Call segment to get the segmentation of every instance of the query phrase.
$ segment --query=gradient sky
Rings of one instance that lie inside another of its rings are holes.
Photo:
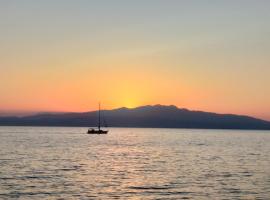
[[[110,1],[98,0],[94,1],[80,0],[46,0],[42,1],[32,0],[0,0],[0,112],[7,113],[51,111],[86,111],[96,109],[99,100],[105,108],[125,107],[133,107],[148,104],[171,104],[191,109],[227,113],[246,114],[270,120],[270,0],[207,0],[203,1],[153,0],[118,0]]]

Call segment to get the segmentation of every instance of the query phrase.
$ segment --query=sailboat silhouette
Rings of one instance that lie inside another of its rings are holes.
[[[102,130],[101,128],[101,124],[100,119],[101,121],[100,117],[101,119],[100,103],[99,104],[98,119],[98,129],[90,128],[88,129],[87,134],[107,134],[108,132],[108,130]]]

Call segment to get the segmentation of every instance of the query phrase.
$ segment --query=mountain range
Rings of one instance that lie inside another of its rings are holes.
[[[175,106],[154,105],[154,106],[148,105],[135,108],[124,108],[126,107],[110,110],[102,110],[101,113],[102,114],[101,118],[106,120],[109,127],[127,127],[162,128],[190,128],[213,129],[247,129],[270,130],[270,122],[263,120],[247,116],[230,114],[221,114],[199,111],[192,111],[187,109],[179,108]],[[71,126],[92,127],[97,126],[98,111],[91,111],[93,112],[73,113],[54,113],[38,114],[30,116],[18,117],[0,117],[0,125],[5,126]]]

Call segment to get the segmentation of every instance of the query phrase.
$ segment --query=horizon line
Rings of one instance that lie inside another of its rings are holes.
[[[256,117],[252,115],[246,114],[226,113],[219,112],[213,111],[207,111],[195,109],[191,109],[184,107],[179,107],[173,104],[145,104],[147,105],[143,105],[132,107],[124,106],[112,108],[110,109],[100,109],[104,111],[109,111],[121,109],[136,109],[142,107],[152,107],[159,106],[170,107],[174,107],[178,109],[187,110],[193,112],[201,112],[218,114],[225,115],[229,115],[244,116],[265,121],[270,122],[270,119],[263,118],[259,117]],[[20,110],[0,110],[0,117],[23,117],[39,115],[46,114],[59,114],[78,113],[83,113],[96,112],[99,110],[95,109],[97,110],[79,111],[30,111],[24,110],[26,111]]]

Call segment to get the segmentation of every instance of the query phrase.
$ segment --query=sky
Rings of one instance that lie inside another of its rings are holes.
[[[222,113],[231,113],[249,115],[270,120],[270,1],[266,0],[188,0],[184,1],[172,0],[116,0],[112,1],[98,0],[94,1],[80,0],[46,0],[42,1],[32,0],[0,0],[0,111],[1,115],[38,112],[79,112],[96,110],[99,100],[105,109],[153,104],[175,105],[181,108]]]

